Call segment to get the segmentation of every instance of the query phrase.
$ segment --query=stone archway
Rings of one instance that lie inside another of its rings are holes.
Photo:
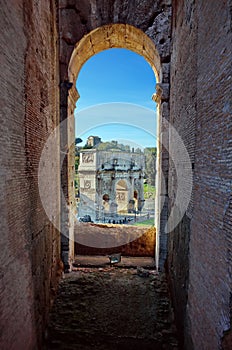
[[[156,92],[153,96],[153,100],[157,103],[158,123],[158,136],[157,168],[164,171],[162,162],[163,152],[162,147],[160,147],[159,139],[162,133],[161,126],[162,115],[168,118],[169,114],[168,104],[169,96],[169,63],[162,63],[162,58],[154,42],[150,37],[141,30],[131,25],[115,23],[117,24],[110,24],[99,27],[93,30],[82,38],[75,46],[71,55],[68,67],[68,81],[64,81],[64,86],[63,95],[68,97],[66,104],[66,118],[68,115],[67,135],[67,139],[74,138],[74,113],[75,105],[79,95],[75,87],[79,72],[84,63],[92,56],[106,49],[113,48],[126,48],[144,57],[153,69],[157,81]],[[157,191],[156,216],[157,237],[156,238],[157,245],[156,250],[156,265],[162,267],[166,258],[167,244],[167,238],[164,229],[167,218],[167,205],[160,213],[160,198],[161,192]],[[73,190],[69,184],[73,181],[74,173],[71,167],[74,156],[74,148],[69,151],[68,158],[68,171],[66,174],[67,192],[66,199],[71,207],[75,202],[73,198]],[[69,241],[72,241],[74,223],[69,219]],[[157,180],[159,189],[161,187],[161,176],[158,170]],[[165,161],[165,173],[166,175],[165,180],[167,183],[168,175],[168,165]],[[162,246],[160,250],[159,237],[162,236]],[[162,188],[167,188],[167,184],[163,183]],[[164,227],[159,226],[161,221]],[[165,198],[165,194],[163,190],[162,194]],[[167,152],[164,157],[167,159]],[[159,43],[156,45],[160,47]],[[69,249],[71,249],[69,242]],[[66,244],[65,250],[68,245]]]
[[[144,57],[148,62],[152,68],[156,77],[156,81],[159,83],[162,79],[162,73],[160,56],[152,40],[142,31],[130,25],[124,24],[110,24],[98,28],[85,35],[76,45],[71,56],[68,68],[68,74],[69,80],[73,85],[74,88],[80,70],[84,63],[91,57],[104,50],[112,48],[125,48],[134,52]]]
[[[122,214],[127,213],[128,209],[128,188],[126,180],[122,179],[118,181],[117,181],[115,189],[116,195],[117,208],[117,212]]]

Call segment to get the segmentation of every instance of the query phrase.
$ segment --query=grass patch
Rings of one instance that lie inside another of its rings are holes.
[[[149,219],[139,222],[137,222],[132,225],[137,226],[154,226],[154,219]]]
[[[145,201],[147,199],[155,199],[155,186],[153,186],[149,184],[144,184],[144,197]]]

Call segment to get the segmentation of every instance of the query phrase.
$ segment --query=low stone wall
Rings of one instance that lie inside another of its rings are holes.
[[[120,252],[125,256],[154,256],[155,252],[155,228],[140,227],[125,225],[104,224],[82,223],[77,223],[75,227],[75,254],[88,255],[99,255],[110,254]]]

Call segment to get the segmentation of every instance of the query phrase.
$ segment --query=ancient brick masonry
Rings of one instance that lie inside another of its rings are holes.
[[[188,150],[191,160],[194,173],[194,186],[192,200],[183,220],[170,237],[169,255],[168,264],[178,319],[185,328],[186,349],[219,349],[224,332],[231,327],[230,319],[231,271],[231,188],[232,151],[231,137],[232,133],[231,104],[231,19],[229,1],[175,1],[173,5],[173,48],[171,70],[171,121],[182,137]],[[175,184],[169,183],[169,193],[172,201],[172,190],[175,194]],[[223,348],[228,350],[232,346]]]
[[[56,12],[55,1],[11,1],[1,2],[1,35],[0,40],[1,62],[1,113],[2,111],[0,144],[1,150],[1,193],[0,197],[1,215],[1,262],[0,266],[1,332],[0,349],[35,349],[40,342],[42,331],[46,322],[51,298],[52,289],[56,288],[57,279],[56,268],[59,257],[59,237],[56,230],[49,221],[40,202],[38,183],[38,166],[42,149],[47,138],[58,122],[58,84]],[[59,190],[51,195],[56,198],[56,203],[59,204]],[[59,149],[53,156],[54,166],[57,162]],[[56,188],[59,189],[58,175]]]

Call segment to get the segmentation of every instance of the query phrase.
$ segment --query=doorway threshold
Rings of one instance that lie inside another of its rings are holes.
[[[85,255],[76,255],[75,258],[73,265],[75,267],[105,268],[110,266],[110,263],[108,255],[97,255],[93,256],[93,255],[89,256]],[[119,268],[133,268],[142,267],[148,269],[155,269],[155,261],[153,257],[138,257],[126,256],[122,256],[120,262],[112,266]]]

